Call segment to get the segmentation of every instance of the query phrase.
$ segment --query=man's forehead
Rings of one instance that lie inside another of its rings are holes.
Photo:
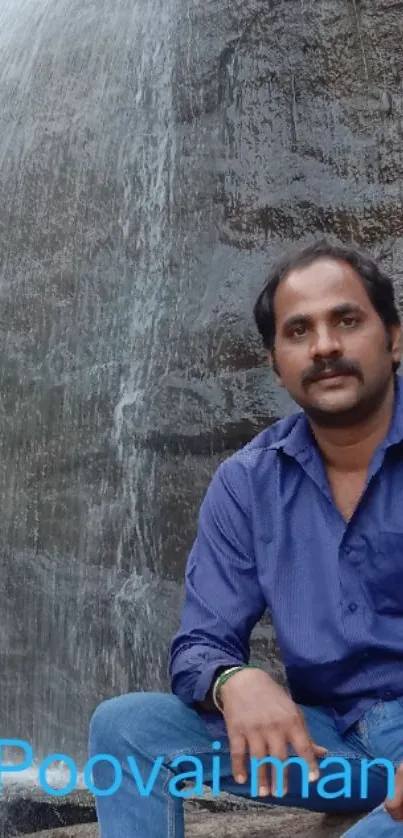
[[[329,310],[343,303],[368,308],[370,303],[366,290],[360,278],[351,266],[347,264],[328,259],[318,261],[308,266],[291,270],[277,288],[275,304],[278,309],[307,305],[322,310]]]

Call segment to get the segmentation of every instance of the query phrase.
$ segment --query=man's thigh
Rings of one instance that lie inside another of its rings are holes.
[[[387,701],[377,701],[364,715],[357,726],[363,744],[373,756],[379,759],[383,758],[397,767],[403,760],[403,698]]]
[[[296,759],[288,766],[288,793],[281,797],[259,797],[257,793],[257,778],[256,769],[251,769],[248,755],[245,762],[248,773],[248,780],[242,785],[235,782],[232,776],[230,749],[223,720],[218,718],[205,719],[210,736],[220,744],[220,790],[250,798],[254,797],[262,803],[304,808],[320,812],[368,812],[381,803],[387,795],[387,773],[383,766],[366,767],[372,757],[365,744],[357,734],[345,738],[341,737],[331,716],[319,708],[300,706],[313,742],[327,749],[327,755],[319,758],[320,778],[317,782],[307,783],[308,767],[290,747],[289,756]],[[276,774],[277,786],[281,791],[282,781],[281,774]],[[211,778],[206,765],[206,784],[211,785]],[[268,774],[272,771],[269,760],[268,765]]]

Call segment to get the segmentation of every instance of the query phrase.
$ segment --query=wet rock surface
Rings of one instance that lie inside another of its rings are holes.
[[[179,621],[185,561],[195,533],[198,506],[218,462],[273,420],[296,409],[266,369],[251,312],[270,262],[289,245],[326,232],[369,248],[393,274],[402,303],[403,56],[401,3],[376,0],[342,3],[338,0],[234,0],[154,0],[146,5],[132,0],[53,0],[3,0],[0,12],[0,180],[4,199],[0,212],[0,505],[0,612],[2,671],[0,715],[5,736],[15,733],[32,744],[36,758],[62,751],[81,763],[85,760],[88,725],[94,707],[104,698],[133,689],[167,688],[167,647]],[[255,630],[253,655],[281,677],[281,663],[268,619]]]
[[[11,838],[28,833],[61,828],[75,825],[79,828],[96,821],[94,797],[85,790],[78,790],[66,796],[58,797],[47,794],[41,789],[28,786],[24,788],[10,787],[3,788],[0,798],[0,838]]]

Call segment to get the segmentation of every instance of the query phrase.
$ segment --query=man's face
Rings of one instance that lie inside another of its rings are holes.
[[[280,382],[299,405],[318,420],[333,417],[353,416],[358,407],[370,403],[386,390],[392,374],[392,362],[400,359],[400,328],[392,328],[392,347],[388,349],[388,336],[383,323],[373,306],[359,277],[347,263],[323,258],[307,267],[292,271],[279,285],[274,300],[276,325],[275,364]]]

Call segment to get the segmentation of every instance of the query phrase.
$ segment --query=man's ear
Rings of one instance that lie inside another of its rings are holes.
[[[389,327],[389,347],[392,354],[393,361],[400,362],[402,358],[403,337],[402,333],[402,329],[401,325],[396,324]]]

